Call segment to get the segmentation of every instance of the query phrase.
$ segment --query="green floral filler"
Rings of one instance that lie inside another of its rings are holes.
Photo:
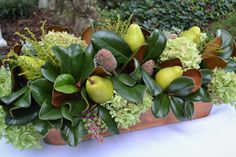
[[[15,33],[22,38],[25,42],[26,43],[23,49],[24,54],[31,55],[35,55],[40,59],[45,60],[55,65],[55,66],[59,66],[59,62],[55,56],[52,50],[52,47],[55,46],[61,46],[66,48],[73,44],[77,43],[83,46],[83,47],[87,47],[87,45],[84,41],[77,37],[72,34],[70,34],[66,32],[57,32],[51,31],[46,34],[45,35],[44,27],[45,23],[42,24],[41,30],[42,34],[41,39],[42,40],[38,41],[32,31],[28,28],[25,29],[29,37],[26,36],[18,32]]]
[[[2,106],[0,106],[0,135],[1,139],[3,136],[6,140],[6,143],[11,144],[15,147],[22,150],[23,149],[40,149],[41,147],[40,140],[41,142],[42,136],[36,132],[33,125],[31,124],[29,124],[25,126],[9,126],[5,125],[5,113],[2,108]]]
[[[160,60],[163,61],[169,60],[174,58],[178,58],[180,59],[182,63],[184,68],[191,69],[189,68],[199,69],[200,67],[199,65],[202,59],[199,51],[197,48],[197,44],[194,43],[185,37],[180,37],[173,40],[173,39],[168,40],[165,50],[163,52],[160,57]]]
[[[212,79],[208,89],[211,94],[212,100],[213,103],[218,104],[225,103],[229,104],[234,105],[236,104],[235,99],[236,101],[236,73],[234,72],[225,72],[224,70],[218,69],[214,69],[213,72],[213,79]]]
[[[9,71],[3,66],[1,66],[0,69],[0,97],[6,96],[10,94],[11,92],[11,86],[12,88],[11,81],[11,75],[10,71]]]
[[[114,118],[118,125],[118,127],[122,128],[127,129],[131,126],[135,125],[136,123],[140,122],[140,115],[148,110],[148,108],[152,106],[153,100],[152,102],[152,97],[150,94],[146,93],[145,97],[144,95],[144,100],[142,104],[136,104],[129,102],[124,98],[119,95],[115,92],[115,94],[111,100],[106,102],[102,104],[101,105],[106,107],[110,112],[111,116]]]
[[[55,60],[55,56],[51,49],[52,49],[53,46],[61,46],[66,48],[70,46],[71,44],[75,44],[75,43],[79,44],[83,47],[87,47],[87,45],[84,41],[77,37],[76,37],[72,34],[70,34],[66,32],[56,32],[50,31],[52,32],[47,32],[49,33],[45,35],[40,43],[43,46],[41,47],[45,50],[37,52],[38,57],[44,60],[46,60],[53,63],[55,65],[59,65],[59,62],[56,58]]]

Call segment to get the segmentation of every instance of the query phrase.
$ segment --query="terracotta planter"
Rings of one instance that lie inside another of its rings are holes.
[[[123,129],[120,129],[120,133],[124,133],[129,132],[140,130],[153,127],[164,125],[172,123],[176,123],[179,122],[175,117],[173,113],[171,111],[167,117],[158,119],[153,116],[151,110],[151,109],[149,110],[141,116],[141,122],[131,127],[127,130]],[[208,116],[212,108],[212,104],[208,103],[198,102],[196,103],[194,103],[195,108],[194,119],[200,118]],[[66,144],[65,143],[61,136],[60,131],[59,131],[56,129],[51,129],[48,134],[45,138],[44,141],[49,144],[60,145]],[[111,134],[107,132],[107,133],[102,134],[105,136],[110,136]],[[84,140],[89,139],[92,137],[88,136]]]

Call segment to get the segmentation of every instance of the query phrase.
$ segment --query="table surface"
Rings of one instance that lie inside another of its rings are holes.
[[[11,145],[5,144],[4,140],[0,141],[0,157],[191,157],[211,157],[209,156],[218,157],[236,157],[235,147],[236,145],[236,112],[234,108],[228,105],[222,105],[220,106],[215,106],[209,116],[201,119],[163,126],[147,129],[140,131],[124,134],[117,136],[107,137],[104,139],[104,143],[100,144],[93,140],[82,142],[79,146],[72,148],[68,146],[58,146],[48,145],[42,142],[44,148],[40,150],[26,150],[22,151],[14,149]]]

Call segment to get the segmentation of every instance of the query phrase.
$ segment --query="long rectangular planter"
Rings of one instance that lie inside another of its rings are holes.
[[[149,109],[146,113],[142,114],[140,120],[141,120],[140,123],[137,124],[133,126],[128,129],[120,129],[120,133],[125,133],[140,130],[153,127],[164,125],[172,123],[176,123],[179,122],[175,117],[173,113],[171,112],[164,118],[155,118],[152,113],[151,109]],[[208,116],[212,108],[212,104],[208,103],[201,102],[197,102],[195,103],[194,104],[195,107],[194,118],[192,119],[196,119]],[[56,129],[51,129],[48,134],[45,138],[44,141],[49,144],[57,145],[61,145],[65,144],[65,143],[61,136],[60,131],[59,131]],[[102,135],[104,136],[111,136],[111,134],[107,132]],[[85,140],[90,138],[92,137],[88,135],[85,139]]]

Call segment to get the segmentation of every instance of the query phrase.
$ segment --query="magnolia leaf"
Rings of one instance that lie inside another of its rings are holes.
[[[89,27],[84,31],[83,32],[81,38],[83,40],[87,43],[85,44],[90,44],[91,40],[91,37],[94,32],[94,30],[91,26]]]
[[[231,34],[225,30],[221,29],[218,29],[216,32],[216,37],[221,37],[222,41],[221,48],[222,50],[223,51],[217,54],[222,57],[222,58],[226,60],[232,55],[233,51],[234,42],[233,38]]]
[[[112,118],[109,112],[110,111],[105,108],[101,106],[98,107],[99,111],[99,115],[104,122],[107,126],[109,131],[114,134],[119,134],[119,128],[118,130],[116,122]]]
[[[50,125],[48,121],[40,120],[41,119],[37,119],[33,121],[33,125],[35,129],[40,135],[45,136],[46,136],[49,131],[52,127]]]
[[[163,33],[157,29],[155,29],[151,34],[147,40],[148,46],[148,51],[144,59],[144,61],[151,60],[149,59],[155,60],[161,55],[164,50],[166,46],[167,40],[167,38],[164,33]]]
[[[164,68],[176,66],[181,66],[182,68],[182,64],[180,59],[179,58],[176,58],[172,59],[165,61],[159,64],[161,65],[158,65],[162,68]]]
[[[227,64],[221,57],[217,56],[212,56],[214,57],[210,57],[202,60],[202,62],[203,66],[208,68],[211,69],[220,68],[224,69],[227,65]]]
[[[39,110],[39,106],[36,104],[32,104],[30,107],[26,108],[20,108],[13,110],[11,110],[11,113],[7,114],[5,118],[5,123],[8,125],[12,126],[16,126],[25,125],[33,121],[38,115]]]
[[[28,87],[24,94],[25,95],[21,96],[18,100],[15,101],[17,102],[14,102],[14,105],[17,107],[27,108],[28,107],[31,105],[31,93],[29,89]]]
[[[143,70],[142,69],[142,74],[143,80],[145,84],[153,96],[156,96],[160,94],[161,92],[162,94],[162,89],[160,87],[156,82],[148,73]]]
[[[79,135],[84,133],[82,132],[80,132],[79,122],[76,126],[73,127],[70,123],[69,121],[65,121],[61,130],[61,134],[66,143],[71,146],[77,146],[79,142],[79,138],[81,138],[81,135]]]
[[[184,76],[183,76],[181,77],[180,77],[171,82],[172,83],[168,86],[167,90],[169,94],[170,93],[177,96],[186,96],[192,93],[192,91],[195,85],[194,82],[194,80],[188,77]]]
[[[59,119],[63,117],[60,109],[59,108],[55,108],[51,103],[51,98],[46,98],[44,102],[41,107],[39,114],[39,118],[42,120],[55,120]]]
[[[81,45],[77,44],[73,44],[67,49],[63,48],[65,47],[54,46],[52,49],[54,53],[60,62],[61,64],[61,73],[64,74],[71,74],[75,80],[76,82],[80,82],[81,83],[91,74],[94,67],[93,59],[90,54],[86,53],[85,52],[84,48]]]
[[[72,94],[67,94],[59,92],[54,89],[53,88],[52,97],[52,102],[51,100],[52,105],[56,107],[60,107],[64,101],[72,97],[74,95]]]
[[[189,69],[183,73],[183,76],[186,76],[192,78],[194,81],[194,85],[195,85],[193,89],[192,88],[192,92],[195,92],[196,91],[201,87],[202,83],[202,76],[200,71],[196,69]]]
[[[212,71],[208,69],[200,69],[200,70],[202,77],[202,84],[207,84],[211,82],[213,76],[212,75]]]
[[[220,49],[222,42],[222,38],[220,37],[216,37],[214,40],[209,42],[206,47],[203,53],[203,57],[204,59],[207,58],[214,56],[217,56],[217,53]]]
[[[107,71],[101,66],[96,66],[93,70],[91,75],[94,75],[104,77],[111,75],[113,75],[111,73]]]
[[[40,79],[33,81],[30,86],[31,91],[32,95],[36,102],[40,105],[42,105],[47,98],[51,97],[52,92],[53,88],[53,84],[48,81],[49,80],[43,79]]]
[[[64,118],[70,121],[71,121],[72,125],[71,123],[72,127],[78,124],[78,123],[80,119],[80,117],[76,117],[72,116],[69,112],[70,108],[68,105],[63,105],[61,108],[61,112]]]
[[[232,59],[231,58],[228,62],[228,63],[224,70],[227,72],[231,72],[234,71],[235,73],[236,69],[236,61]]]
[[[203,102],[211,102],[210,95],[207,89],[202,87],[200,89],[193,93],[185,97],[184,98],[185,101],[190,102],[200,102],[198,101]]]
[[[76,84],[75,80],[71,74],[62,74],[58,76],[55,81],[54,85],[54,89],[59,92],[67,94],[72,94],[77,92],[78,90],[76,86]]]
[[[118,77],[117,77],[120,82],[128,86],[133,87],[136,83],[136,81],[132,79],[132,77],[127,74],[123,74],[125,73],[118,75]]]
[[[132,102],[139,104],[143,102],[144,96],[147,90],[146,86],[139,84],[136,85],[132,87],[126,85],[120,82],[117,78],[113,78],[113,82],[114,88],[117,92],[119,95]]]
[[[24,94],[26,91],[27,90],[27,86],[24,87],[8,96],[5,96],[0,98],[0,102],[5,103],[3,104],[9,105]]]
[[[183,100],[180,98],[174,97],[172,97],[170,98],[171,102],[171,107],[172,111],[177,119],[181,121],[187,120],[186,115],[185,117],[184,104],[185,104]]]
[[[93,47],[97,53],[100,49],[104,48],[110,51],[114,56],[119,64],[123,64],[127,62],[131,54],[131,50],[129,46],[125,41],[124,39],[117,35],[117,34],[110,31],[100,30],[102,31],[98,31],[93,34],[91,39]]]
[[[61,129],[63,125],[63,118],[59,118],[61,119],[53,120],[48,120],[48,122],[52,128]]]
[[[190,120],[194,119],[193,118],[194,112],[194,106],[193,102],[185,102],[184,107],[184,112],[186,117]]]
[[[141,68],[139,63],[135,58],[133,61],[134,66],[134,70],[132,72],[131,70],[130,76],[138,83],[140,83],[142,79],[142,75]]]
[[[83,122],[82,119],[79,123],[79,124],[78,128],[79,126],[78,130],[79,128],[78,133],[79,131],[78,138],[79,143],[80,142],[84,140],[85,135],[89,134],[88,133],[85,127],[85,122]]]
[[[157,96],[155,98],[153,102],[152,110],[153,114],[156,118],[162,118],[167,116],[170,110],[171,103],[169,97],[164,93],[162,93]]]
[[[54,65],[49,62],[47,62],[41,67],[41,71],[43,75],[47,80],[51,82],[55,82],[55,81],[57,77],[60,73],[59,69],[54,66]]]

